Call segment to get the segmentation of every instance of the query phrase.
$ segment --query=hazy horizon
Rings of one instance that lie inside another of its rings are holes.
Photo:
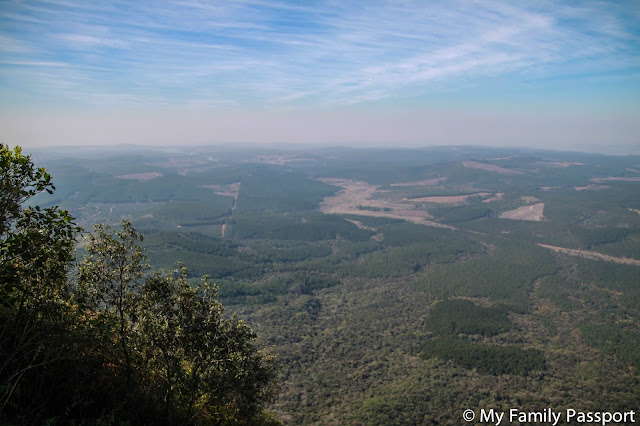
[[[640,2],[536,2],[530,5],[485,1],[476,3],[454,2],[374,1],[361,4],[328,1],[304,2],[245,0],[222,4],[191,1],[74,3],[64,0],[34,0],[0,5],[0,129],[3,143],[28,147],[71,145],[264,145],[285,144],[390,147],[418,147],[438,145],[472,145],[534,148],[626,154],[640,152]]]

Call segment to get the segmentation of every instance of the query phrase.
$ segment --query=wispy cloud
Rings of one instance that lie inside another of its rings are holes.
[[[62,34],[58,36],[63,44],[64,43],[70,46],[79,49],[88,49],[106,47],[125,49],[129,46],[128,42],[120,40],[114,37],[104,36],[98,37],[93,35],[81,34]]]
[[[65,67],[69,65],[61,62],[43,61],[17,60],[0,60],[0,65],[27,67],[39,67],[43,68],[56,67]]]
[[[26,0],[22,2],[3,2],[0,8],[0,78],[0,93],[22,84],[31,102],[38,102],[37,90],[42,90],[45,98],[98,104],[122,102],[179,104],[242,105],[342,105],[424,95],[443,89],[460,90],[489,77],[502,76],[506,79],[546,79],[566,73],[579,76],[581,70],[627,74],[640,66],[640,7],[637,2],[534,2],[530,7],[521,2],[413,1],[398,2],[379,0],[363,2],[323,1],[308,2],[241,0],[230,2],[179,1],[131,2],[120,0],[97,2],[74,2],[62,0]],[[16,76],[16,66],[31,71],[39,67],[41,75],[31,74],[29,79]]]

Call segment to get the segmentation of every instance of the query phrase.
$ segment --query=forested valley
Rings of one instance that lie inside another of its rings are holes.
[[[118,148],[41,149],[27,159],[20,151],[3,148],[2,243],[2,348],[0,421],[66,423],[101,423],[207,424],[460,424],[465,409],[610,411],[637,410],[640,393],[640,156],[617,157],[582,153],[463,147],[412,149],[229,149],[202,146],[182,151],[123,146]]]

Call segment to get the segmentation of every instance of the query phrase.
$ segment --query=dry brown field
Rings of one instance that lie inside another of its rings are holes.
[[[482,201],[482,203],[487,203],[501,200],[504,194],[505,193],[495,193],[494,196],[493,196]]]
[[[540,201],[540,200],[532,196],[520,196],[521,200],[527,203],[534,203]]]
[[[432,196],[416,198],[409,199],[408,201],[415,202],[428,202],[440,204],[457,204],[464,203],[468,199],[472,197],[485,197],[492,194],[488,192],[478,192],[480,193],[475,193],[463,195],[449,196]]]
[[[257,156],[258,162],[277,165],[285,165],[289,163],[303,161],[311,161],[316,162],[316,159],[289,155],[263,155],[263,156]]]
[[[611,177],[599,178],[595,178],[589,179],[594,182],[599,183],[607,181],[619,181],[636,182],[640,182],[640,177],[617,177],[613,176]]]
[[[502,174],[511,175],[523,174],[523,172],[515,170],[507,169],[496,165],[477,162],[475,161],[463,161],[463,166],[467,168],[484,170],[498,173]]]
[[[587,190],[597,190],[610,188],[610,186],[606,185],[599,185],[589,184],[591,185],[575,187],[573,188],[578,191]]]
[[[432,218],[426,210],[418,209],[402,200],[388,200],[377,198],[372,198],[375,193],[379,194],[385,191],[378,191],[378,187],[365,182],[336,178],[319,178],[323,182],[344,188],[334,195],[329,197],[325,197],[319,208],[324,214],[346,214],[363,216],[384,217],[396,219],[400,219],[419,224],[450,229],[459,229],[457,228],[428,220]],[[361,210],[357,206],[376,208],[381,211]],[[389,209],[385,211],[381,209]]]
[[[570,162],[564,161],[566,162],[549,161],[545,161],[547,162],[538,162],[538,164],[548,165],[549,166],[556,167],[560,167],[564,168],[573,165],[585,165],[585,163],[575,162]]]
[[[117,176],[116,177],[120,179],[136,180],[142,182],[154,179],[160,177],[164,176],[162,173],[154,171],[155,172],[151,172],[135,173]]]
[[[396,183],[389,185],[393,187],[418,186],[432,186],[437,185],[441,182],[447,179],[446,177],[443,177],[439,178],[435,178],[417,181],[410,182]]]
[[[540,221],[543,219],[543,215],[544,203],[540,203],[528,206],[523,206],[516,209],[504,212],[499,216],[500,218],[517,220]]]

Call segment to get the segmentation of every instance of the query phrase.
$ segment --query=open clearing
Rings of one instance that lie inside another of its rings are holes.
[[[640,260],[636,259],[615,257],[591,251],[583,250],[572,249],[566,248],[543,244],[539,244],[537,245],[557,252],[567,254],[573,256],[578,256],[590,259],[601,260],[622,264],[640,265]]]
[[[563,161],[565,162],[551,161],[547,161],[543,162],[538,162],[538,164],[548,165],[548,166],[565,168],[572,165],[585,165],[585,163],[577,162],[571,162]]]
[[[262,155],[257,157],[258,162],[269,164],[280,165],[285,165],[294,162],[306,161],[317,162],[317,160],[313,158],[309,158],[295,155]]]
[[[386,201],[379,199],[370,199],[378,187],[361,181],[355,181],[347,179],[331,178],[321,178],[319,181],[344,188],[333,196],[325,197],[321,205],[321,210],[326,213],[344,213],[348,211],[348,214],[363,214],[363,211],[357,208],[357,206],[369,207],[378,209],[393,208]],[[367,211],[366,215],[371,215],[369,213],[384,213],[375,211]]]
[[[534,203],[540,201],[540,200],[532,196],[520,196],[521,200],[527,203]]]
[[[355,181],[347,179],[331,178],[321,178],[317,180],[344,188],[334,195],[329,197],[325,197],[323,201],[320,205],[320,210],[326,214],[346,214],[364,216],[384,217],[396,219],[402,219],[411,222],[424,225],[450,229],[458,229],[458,228],[427,220],[431,217],[427,211],[413,208],[405,203],[372,198],[378,187],[361,181]],[[386,211],[361,210],[357,206],[379,209],[391,209]]]
[[[504,194],[505,193],[495,193],[494,196],[493,196],[482,201],[482,203],[487,203],[501,200]]]
[[[440,204],[455,204],[464,203],[468,199],[472,197],[485,197],[492,194],[488,192],[482,192],[478,193],[475,193],[463,195],[449,196],[434,196],[422,197],[409,199],[406,201],[417,202],[428,202]]]
[[[640,182],[640,177],[619,177],[611,176],[613,177],[595,178],[589,179],[594,182],[599,183],[607,181],[619,181],[636,182]]]
[[[390,184],[390,186],[394,187],[398,187],[421,186],[434,186],[447,179],[446,177],[443,177],[439,178],[435,178],[417,181],[398,183]]]
[[[122,175],[116,177],[120,179],[136,180],[140,182],[143,182],[164,176],[162,173],[156,171],[152,172],[135,173]]]
[[[500,218],[517,220],[540,221],[543,219],[544,202],[528,206],[523,206],[516,209],[504,212],[499,216]]]
[[[223,185],[206,185],[202,187],[214,190],[214,194],[226,196],[232,196],[234,199],[234,204],[233,208],[235,208],[235,203],[237,199],[240,188],[241,183],[239,182]]]
[[[589,184],[591,185],[575,187],[573,188],[578,191],[589,190],[597,190],[610,188],[610,186],[606,185],[601,185]]]
[[[476,169],[494,172],[507,175],[518,175],[523,174],[523,172],[504,168],[493,164],[482,163],[474,161],[463,161],[463,166],[467,168]]]

